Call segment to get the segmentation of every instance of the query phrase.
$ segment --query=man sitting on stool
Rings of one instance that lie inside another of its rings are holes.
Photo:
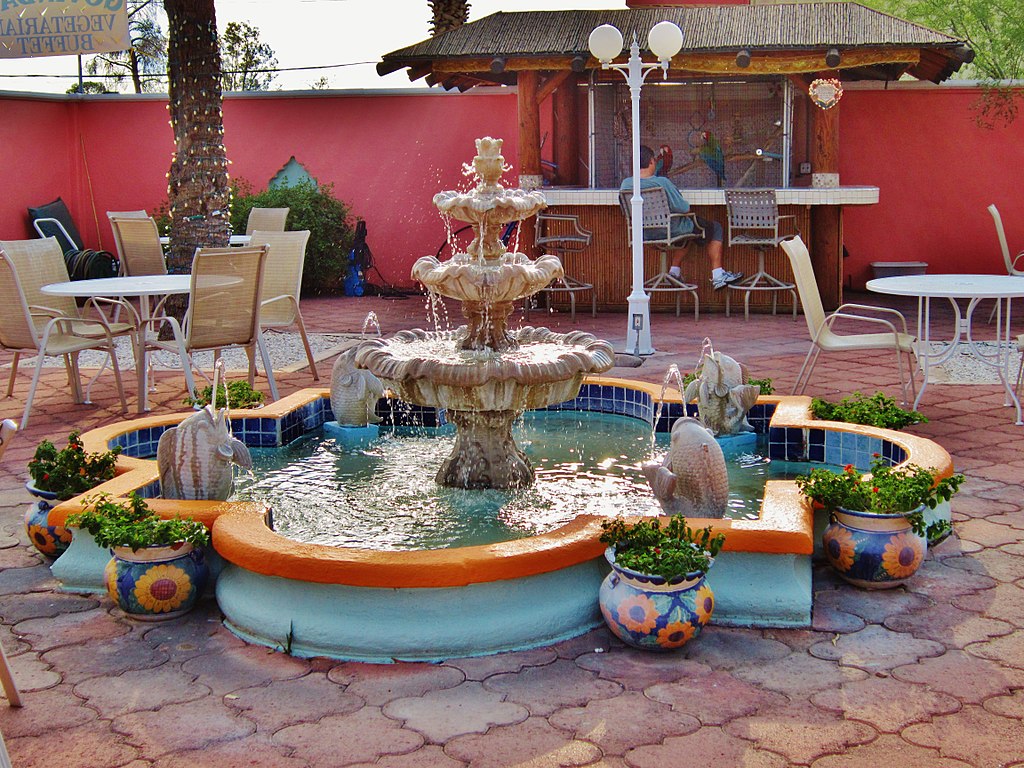
[[[720,223],[697,216],[697,222],[704,231],[705,237],[696,241],[704,246],[712,268],[711,281],[714,289],[718,290],[743,279],[743,273],[729,272],[722,267],[723,240],[723,230]],[[656,175],[656,154],[650,147],[643,145],[640,149],[639,159],[641,168],[639,173],[641,189],[647,188],[660,187],[666,190],[669,206],[673,213],[688,213],[690,209],[689,204],[672,181],[666,177]],[[675,237],[687,234],[693,231],[693,221],[688,218],[681,218],[673,221],[671,234]],[[670,276],[681,279],[682,250],[676,250],[669,271]],[[620,189],[632,190],[633,180],[631,176],[623,180]]]

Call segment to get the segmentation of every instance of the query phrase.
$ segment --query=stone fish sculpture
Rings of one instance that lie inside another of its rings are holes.
[[[164,431],[158,443],[157,458],[162,497],[167,499],[208,500],[226,500],[231,493],[233,485],[232,463],[248,469],[252,467],[251,456],[245,444],[230,435],[227,408],[216,409],[208,405],[184,420],[177,426]]]
[[[727,435],[754,431],[747,419],[747,413],[756,402],[761,388],[746,383],[747,377],[744,368],[732,358],[717,351],[704,353],[698,377],[687,385],[684,394],[684,403],[697,399],[699,417],[704,425],[716,435]]]
[[[697,419],[690,417],[681,417],[673,424],[669,449],[662,461],[646,463],[641,469],[666,514],[682,514],[688,517],[709,518],[722,518],[726,512],[728,500],[728,479],[724,455],[712,432]]]
[[[356,368],[354,359],[356,351],[354,347],[340,355],[333,366],[330,390],[330,401],[335,420],[340,426],[365,427],[370,423],[377,423],[382,420],[375,414],[376,404],[384,393],[384,387],[380,380],[370,371]]]

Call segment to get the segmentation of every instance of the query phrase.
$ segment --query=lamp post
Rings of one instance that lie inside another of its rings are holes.
[[[612,69],[622,73],[630,90],[631,101],[632,153],[632,171],[633,193],[631,198],[632,290],[628,297],[627,335],[625,351],[643,355],[652,354],[655,350],[652,345],[650,323],[650,296],[644,292],[643,237],[643,199],[641,194],[639,157],[640,143],[639,129],[640,123],[639,105],[642,85],[650,71],[661,69],[666,78],[670,59],[682,49],[683,35],[677,24],[663,20],[649,31],[648,46],[658,59],[658,63],[642,63],[640,56],[640,50],[635,34],[630,47],[630,56],[626,64],[611,64],[623,49],[622,33],[612,25],[605,24],[594,29],[589,36],[588,47],[591,53],[601,64],[603,69]]]

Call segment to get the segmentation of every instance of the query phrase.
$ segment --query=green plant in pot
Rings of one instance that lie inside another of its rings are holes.
[[[886,588],[898,586],[915,573],[926,554],[929,541],[941,540],[949,531],[949,523],[942,520],[927,526],[924,513],[925,506],[933,510],[941,501],[949,501],[965,479],[960,473],[939,480],[931,470],[915,465],[893,466],[876,455],[871,462],[870,474],[863,474],[850,464],[839,473],[823,468],[815,468],[808,474],[796,477],[795,482],[803,495],[830,513],[831,522],[823,534],[823,548],[827,559],[840,576],[853,584],[867,588]]]
[[[31,480],[26,483],[26,489],[39,499],[30,506],[25,515],[26,532],[30,541],[44,555],[56,557],[65,552],[71,541],[71,533],[63,526],[49,526],[48,517],[54,501],[64,501],[84,493],[115,476],[117,458],[121,452],[120,446],[104,452],[86,452],[78,430],[69,434],[66,446],[59,449],[49,440],[41,441],[27,467]]]
[[[104,573],[108,594],[127,615],[144,620],[158,620],[176,617],[191,609],[204,589],[208,576],[203,547],[209,543],[209,531],[201,522],[188,518],[161,519],[139,495],[133,493],[125,500],[116,500],[104,494],[86,499],[83,510],[68,516],[66,524],[89,532],[99,546],[109,548],[113,556]]]
[[[868,396],[858,391],[836,403],[817,398],[812,399],[811,410],[816,419],[838,421],[899,430],[914,424],[928,422],[927,417],[916,411],[902,408],[894,398],[888,397],[881,392]]]
[[[682,515],[675,515],[665,523],[660,518],[644,518],[632,523],[619,518],[602,523],[601,541],[608,545],[605,556],[612,569],[600,586],[599,603],[602,614],[611,631],[624,642],[639,649],[668,650],[680,647],[698,635],[711,618],[714,606],[714,593],[704,579],[724,543],[724,533],[713,534],[711,526],[696,530],[690,527]]]
[[[263,393],[252,388],[246,379],[227,382],[222,382],[218,385],[216,403],[218,407],[229,407],[235,409],[257,408],[263,405],[264,401]],[[197,408],[201,408],[211,403],[214,386],[210,385],[196,391],[196,397],[190,397],[183,400],[184,404]]]

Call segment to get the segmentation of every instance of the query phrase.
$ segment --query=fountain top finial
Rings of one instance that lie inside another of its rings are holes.
[[[501,154],[503,140],[489,137],[475,139],[477,154],[472,161],[473,169],[480,180],[479,189],[484,190],[501,190],[505,188],[498,181],[505,170],[504,158]]]

